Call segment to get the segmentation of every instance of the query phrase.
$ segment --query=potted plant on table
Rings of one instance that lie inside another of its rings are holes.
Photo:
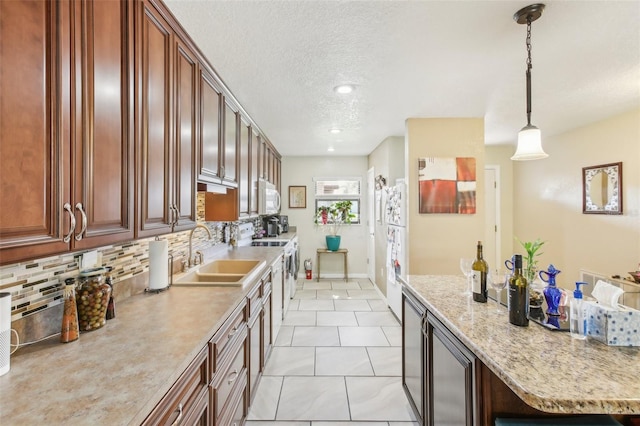
[[[351,212],[352,206],[352,201],[348,200],[343,200],[334,202],[328,206],[322,206],[318,207],[315,217],[315,224],[322,227],[327,233],[326,239],[327,249],[331,251],[337,251],[340,246],[340,241],[341,237],[337,234],[342,225],[350,224],[355,217],[355,214]]]

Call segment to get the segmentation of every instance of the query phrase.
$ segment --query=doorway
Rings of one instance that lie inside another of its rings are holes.
[[[367,225],[368,229],[367,242],[367,275],[371,282],[375,284],[376,283],[375,274],[375,180],[374,167],[367,170],[367,194],[368,204]]]
[[[490,270],[501,269],[501,250],[500,243],[501,239],[500,208],[500,166],[496,165],[486,165],[485,170],[485,221],[484,244],[483,253]]]

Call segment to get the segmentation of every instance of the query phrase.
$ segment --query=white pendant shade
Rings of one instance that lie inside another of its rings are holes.
[[[549,156],[543,150],[541,144],[541,131],[537,127],[530,125],[526,125],[519,133],[516,153],[511,158],[511,160],[520,161],[534,160],[546,158]]]

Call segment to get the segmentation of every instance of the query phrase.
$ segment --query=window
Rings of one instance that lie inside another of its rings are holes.
[[[315,211],[322,206],[327,206],[337,201],[348,200],[352,201],[352,206],[351,213],[355,216],[351,223],[356,224],[361,223],[360,216],[361,178],[357,177],[334,177],[330,178],[314,178],[315,188]]]

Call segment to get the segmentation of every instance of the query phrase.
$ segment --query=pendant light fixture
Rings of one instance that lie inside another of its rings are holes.
[[[541,134],[540,129],[531,124],[531,70],[532,66],[531,55],[531,24],[541,16],[545,6],[544,4],[534,4],[523,8],[514,14],[514,20],[519,24],[526,24],[527,28],[526,45],[527,49],[526,92],[526,102],[527,124],[518,134],[518,140],[516,152],[510,159],[519,161],[541,159],[549,157],[542,148],[541,141]]]

